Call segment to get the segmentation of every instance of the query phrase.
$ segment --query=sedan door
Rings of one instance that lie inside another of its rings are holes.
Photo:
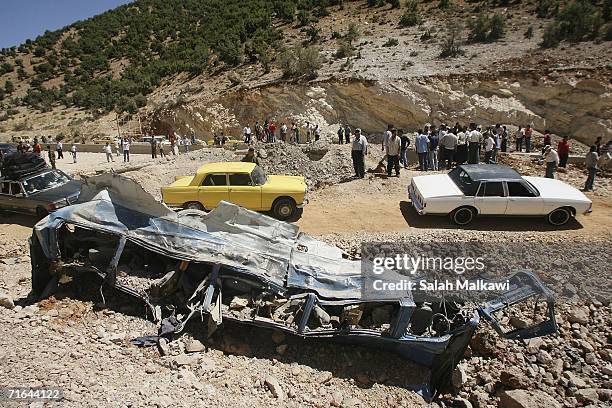
[[[253,182],[249,173],[234,173],[229,175],[229,191],[230,201],[245,208],[253,210],[261,210],[262,206],[262,201],[261,186],[258,186]]]
[[[0,183],[0,210],[10,211],[14,211],[14,199],[11,194],[11,181],[4,181]]]
[[[223,173],[218,173],[216,174],[209,174],[204,177],[202,184],[198,189],[198,200],[207,210],[211,210],[217,207],[220,201],[229,201],[229,194],[227,178],[227,174]]]
[[[508,205],[506,209],[506,215],[541,215],[543,210],[543,201],[536,191],[535,191],[523,181],[507,181],[506,185],[508,192]]]
[[[506,211],[508,199],[505,194],[504,187],[502,182],[481,182],[477,195],[475,198],[475,204],[480,214],[487,215],[503,215]]]

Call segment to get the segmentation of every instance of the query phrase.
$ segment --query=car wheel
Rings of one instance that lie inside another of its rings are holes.
[[[198,210],[203,211],[205,210],[203,205],[201,203],[197,202],[188,202],[183,205],[183,208],[187,210]]]
[[[460,207],[451,213],[451,218],[454,223],[461,226],[467,225],[472,222],[476,214],[474,209],[470,207]]]
[[[279,198],[274,204],[273,209],[273,213],[276,218],[284,221],[290,219],[296,213],[297,209],[295,202],[291,199],[287,198]]]
[[[558,208],[553,211],[547,215],[547,221],[551,224],[555,226],[560,226],[566,224],[570,219],[572,215],[569,209],[565,208]]]
[[[47,216],[48,215],[48,211],[45,208],[41,207],[37,207],[36,210],[36,214],[39,220]]]

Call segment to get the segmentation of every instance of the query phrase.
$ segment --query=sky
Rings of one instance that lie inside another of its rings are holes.
[[[52,31],[68,25],[78,20],[82,20],[130,2],[132,0],[0,0],[0,48],[6,48],[20,45],[28,38],[33,40],[47,30]]]

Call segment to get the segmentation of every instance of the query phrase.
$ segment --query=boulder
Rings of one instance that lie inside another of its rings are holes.
[[[518,390],[505,390],[500,396],[499,408],[559,408],[562,406],[553,397],[540,390],[527,391],[529,390],[516,389]]]

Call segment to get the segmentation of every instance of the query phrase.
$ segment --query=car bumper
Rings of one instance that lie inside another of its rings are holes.
[[[414,191],[411,185],[408,190],[410,199],[412,204],[416,211],[419,215],[423,215],[427,213],[426,212],[423,207],[418,200]]]

